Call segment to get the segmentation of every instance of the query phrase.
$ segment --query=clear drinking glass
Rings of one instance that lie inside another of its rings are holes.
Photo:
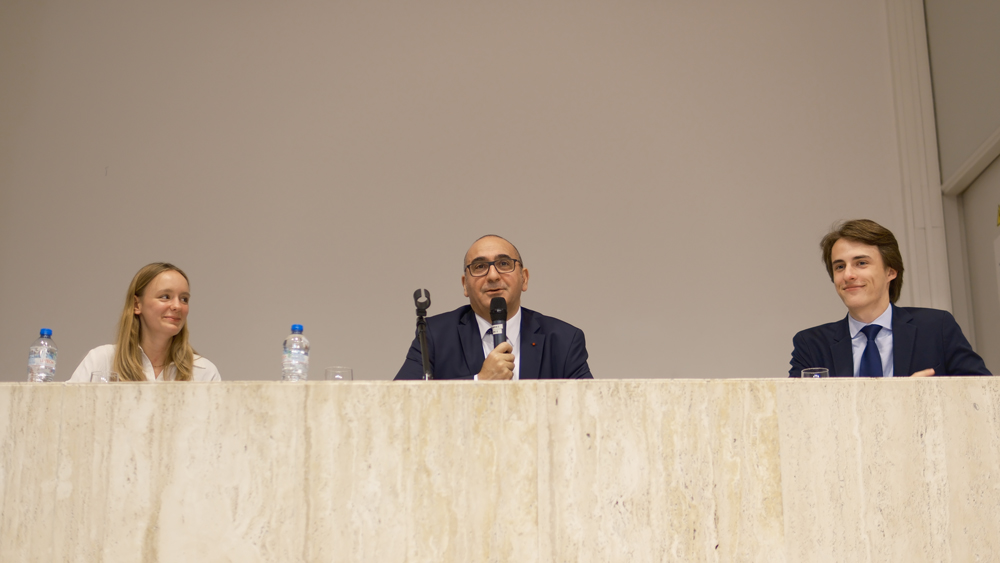
[[[101,370],[91,372],[90,382],[95,383],[102,383],[119,382],[119,375],[113,371]]]
[[[808,368],[801,371],[801,378],[822,378],[829,377],[829,373],[827,368]]]
[[[325,380],[330,381],[348,381],[353,380],[353,371],[351,367],[336,366],[325,368]]]

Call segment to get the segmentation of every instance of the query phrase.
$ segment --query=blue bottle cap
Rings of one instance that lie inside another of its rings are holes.
[[[47,337],[45,338],[51,337],[52,333],[52,330],[47,328],[42,328],[40,331],[40,336],[43,337]]]
[[[291,329],[292,333],[302,333],[303,329],[303,326],[299,324],[292,324]]]

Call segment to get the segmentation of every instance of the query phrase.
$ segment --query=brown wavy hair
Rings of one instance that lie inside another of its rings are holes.
[[[903,261],[897,241],[892,232],[873,221],[864,219],[846,221],[836,226],[822,240],[820,244],[825,265],[831,280],[833,282],[832,248],[837,241],[842,238],[868,245],[878,247],[884,266],[896,270],[897,277],[889,282],[889,292],[890,302],[894,304],[900,298],[904,272]]]
[[[140,349],[141,335],[141,323],[134,311],[137,301],[142,298],[149,283],[160,274],[167,271],[176,271],[190,283],[186,274],[179,268],[171,264],[162,262],[146,265],[136,273],[128,289],[117,330],[114,368],[122,381],[147,381],[143,370],[142,353]],[[179,333],[173,336],[165,360],[163,369],[166,370],[171,363],[176,367],[175,381],[190,381],[192,377],[194,349],[188,343],[188,325],[186,321]]]

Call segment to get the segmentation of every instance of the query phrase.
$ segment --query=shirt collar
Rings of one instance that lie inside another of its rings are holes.
[[[520,306],[514,316],[507,320],[506,329],[506,339],[512,342],[516,341],[519,336],[521,325],[521,315],[522,309]],[[476,314],[475,316],[478,325],[481,340],[485,339],[487,333],[492,327],[492,323]]]
[[[171,372],[175,367],[172,363],[168,366],[164,366],[159,376],[155,376],[155,370],[143,349],[139,345],[139,349],[142,357],[143,371],[148,381],[160,380],[159,381],[173,380],[173,376]]]
[[[892,307],[891,303],[884,312],[870,324],[878,325],[883,327],[883,331],[891,332],[892,324]],[[849,313],[848,318],[850,335],[853,340],[857,335],[866,324],[856,320]]]

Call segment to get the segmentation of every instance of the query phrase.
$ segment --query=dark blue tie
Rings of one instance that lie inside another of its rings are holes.
[[[860,330],[867,336],[867,344],[862,354],[859,369],[859,377],[883,377],[881,357],[875,339],[882,326],[872,324],[864,327]]]

